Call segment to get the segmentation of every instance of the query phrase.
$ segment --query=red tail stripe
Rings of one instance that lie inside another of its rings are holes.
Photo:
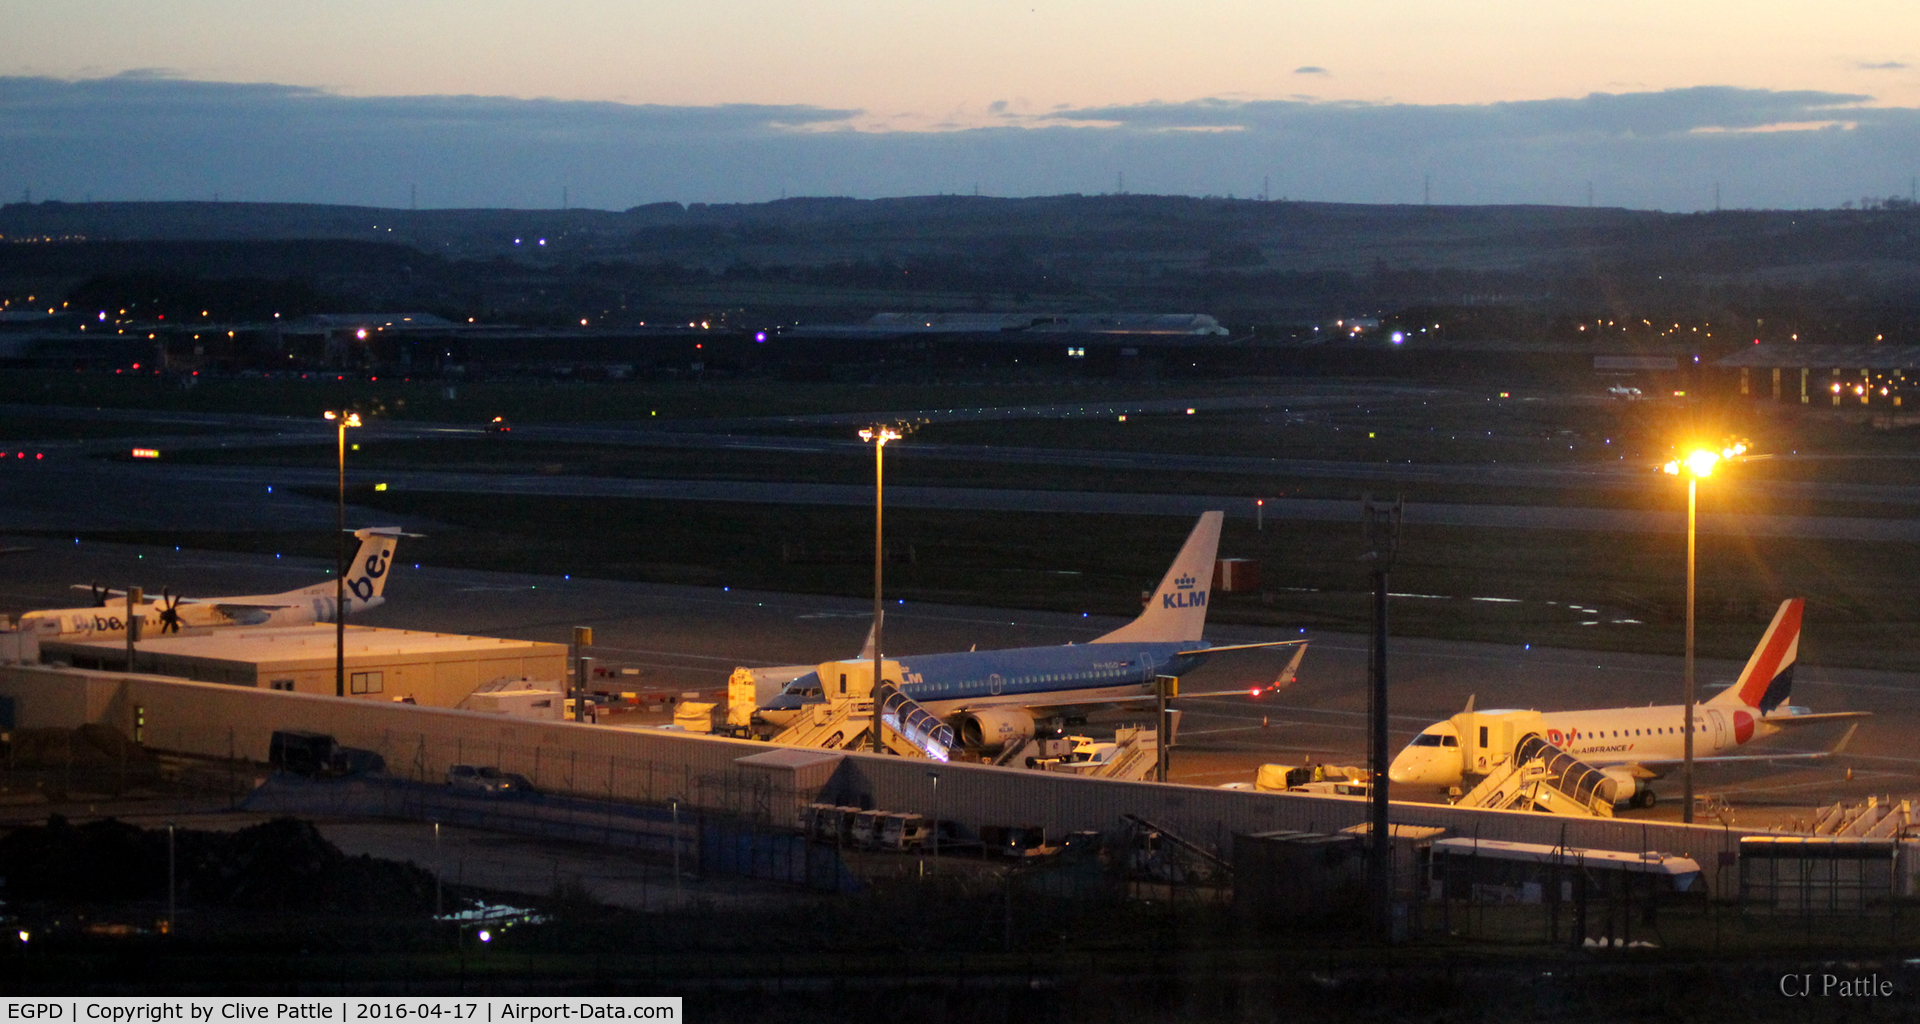
[[[1771,630],[1765,641],[1765,645],[1739,690],[1739,697],[1748,706],[1757,706],[1768,686],[1778,673],[1782,660],[1800,631],[1804,599],[1794,599],[1789,604],[1776,627]]]

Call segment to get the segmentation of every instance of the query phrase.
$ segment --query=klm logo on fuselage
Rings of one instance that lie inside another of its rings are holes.
[[[1187,575],[1176,578],[1174,592],[1161,594],[1164,609],[1180,609],[1205,607],[1207,592],[1195,589],[1196,581],[1193,576]]]

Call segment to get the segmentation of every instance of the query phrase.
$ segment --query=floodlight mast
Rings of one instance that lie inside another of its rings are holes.
[[[885,753],[885,746],[882,734],[882,701],[885,695],[882,691],[883,652],[883,506],[884,446],[888,441],[901,439],[902,435],[892,428],[878,425],[858,432],[862,442],[873,442],[875,454],[875,502],[872,676],[870,690],[872,709],[870,726],[873,753]]]
[[[1684,724],[1683,729],[1683,775],[1682,822],[1691,824],[1694,820],[1695,711],[1697,700],[1695,664],[1695,637],[1697,485],[1699,480],[1710,475],[1719,462],[1733,460],[1746,454],[1746,442],[1735,442],[1718,451],[1706,448],[1698,448],[1662,467],[1667,475],[1686,476],[1688,484],[1687,521],[1685,644],[1683,683]]]
[[[337,426],[338,447],[337,533],[336,538],[336,601],[335,605],[336,635],[336,696],[342,697],[346,695],[344,660],[345,577],[347,573],[346,534],[346,522],[344,504],[344,473],[346,446],[345,433],[349,427],[358,428],[363,423],[356,412],[328,410],[322,416]]]

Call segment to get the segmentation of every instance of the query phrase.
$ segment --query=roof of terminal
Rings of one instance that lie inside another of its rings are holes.
[[[337,633],[332,623],[307,626],[260,628],[226,628],[138,641],[138,650],[154,654],[247,662],[280,661],[333,654]],[[527,648],[551,648],[538,653],[564,653],[566,645],[511,639],[349,625],[344,636],[348,656],[482,653],[490,649],[525,653]],[[47,641],[41,645],[44,650],[65,647],[124,651],[125,639],[84,641]]]
[[[1717,361],[1716,365],[1727,367],[1835,367],[1849,372],[1860,369],[1902,369],[1920,366],[1920,346],[1884,344],[1838,345],[1788,344],[1761,344],[1743,348]]]

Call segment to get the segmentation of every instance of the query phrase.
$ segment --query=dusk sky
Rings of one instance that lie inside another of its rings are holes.
[[[1710,209],[1717,183],[1724,206],[1831,206],[1868,196],[1909,195],[1920,166],[1920,5],[1882,0],[1565,4],[1362,0],[1346,4],[1052,0],[829,0],[807,5],[759,0],[578,0],[538,3],[503,0],[0,0],[0,194],[9,199],[226,199],[406,205],[412,187],[422,206],[558,206],[564,189],[574,205],[619,208],[654,201],[761,201],[785,195],[1046,194],[1127,191],[1377,202],[1446,203],[1587,203],[1653,208]]]

